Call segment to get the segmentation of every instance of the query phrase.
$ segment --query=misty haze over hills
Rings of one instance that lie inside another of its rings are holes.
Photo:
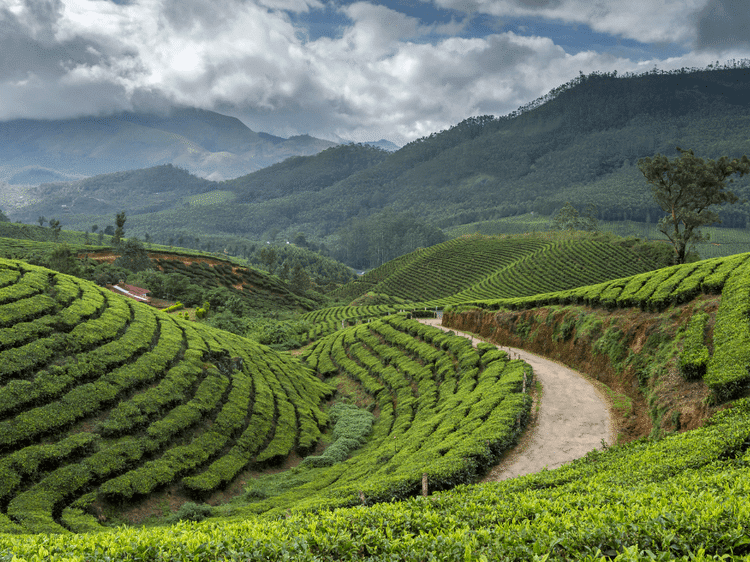
[[[285,138],[251,130],[238,119],[210,111],[190,108],[173,109],[169,114],[122,113],[100,117],[84,117],[60,120],[38,120],[22,119],[0,122],[0,180],[13,184],[38,184],[53,181],[76,180],[100,174],[151,167],[169,163],[182,168],[197,176],[219,180],[237,177],[263,168],[292,156],[314,154],[338,143],[302,135]]]

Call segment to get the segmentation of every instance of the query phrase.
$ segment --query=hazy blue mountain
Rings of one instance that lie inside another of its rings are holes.
[[[36,183],[79,178],[114,172],[170,164],[186,169],[196,176],[226,179],[243,175],[296,155],[311,155],[336,144],[304,135],[286,139],[252,131],[238,119],[213,112],[186,107],[162,114],[121,113],[107,116],[57,120],[33,120],[23,119],[0,122],[0,180],[10,183]]]
[[[392,142],[385,139],[379,139],[381,140],[364,143],[368,145],[376,147],[381,148],[390,152],[396,152],[400,147],[396,144]]]

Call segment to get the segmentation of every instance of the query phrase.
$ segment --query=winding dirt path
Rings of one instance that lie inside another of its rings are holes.
[[[601,449],[603,443],[612,444],[614,434],[614,427],[607,403],[596,388],[579,373],[558,363],[520,349],[498,346],[512,354],[512,358],[520,358],[532,366],[536,379],[541,385],[541,393],[536,394],[532,412],[532,421],[525,432],[518,446],[508,453],[497,466],[492,469],[486,477],[485,481],[506,479],[537,472],[545,468],[555,468],[582,456],[593,449]],[[420,319],[424,323],[436,326],[448,331],[437,319]],[[482,340],[471,334],[453,330],[457,334],[470,338],[474,345]]]

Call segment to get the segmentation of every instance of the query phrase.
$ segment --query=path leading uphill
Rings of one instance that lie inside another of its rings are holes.
[[[500,464],[492,469],[484,480],[500,480],[537,472],[545,468],[555,468],[582,456],[593,449],[602,449],[602,442],[613,443],[614,428],[607,403],[596,388],[579,373],[560,364],[520,349],[499,346],[532,366],[536,380],[540,382],[542,387],[538,413],[525,432],[518,446],[506,455]],[[437,319],[422,319],[423,322],[446,330]],[[471,338],[475,345],[481,340],[470,334],[454,330],[455,333]]]

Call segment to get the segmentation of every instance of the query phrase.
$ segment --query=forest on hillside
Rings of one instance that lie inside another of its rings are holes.
[[[152,172],[138,171],[140,184],[132,188],[135,175],[113,175],[91,178],[68,189],[68,200],[37,196],[37,202],[11,212],[11,219],[32,222],[41,214],[58,215],[67,228],[83,230],[104,217],[125,208],[130,218],[131,234],[163,241],[187,235],[205,240],[212,237],[289,242],[298,232],[354,267],[374,267],[399,254],[440,241],[435,230],[532,212],[549,216],[569,202],[579,208],[594,204],[598,219],[654,223],[662,216],[637,165],[639,159],[659,153],[675,157],[677,145],[703,158],[736,157],[750,153],[750,95],[750,69],[745,61],[724,66],[622,76],[615,73],[584,74],[505,117],[477,116],[415,141],[392,153],[364,145],[337,146],[310,157],[295,157],[255,173],[221,183],[192,179],[181,169],[161,167]],[[721,209],[722,227],[746,228],[750,215],[750,178],[742,178],[731,186],[742,202]],[[382,233],[399,213],[409,213],[409,226],[397,231],[398,251],[385,253]],[[84,192],[95,194],[102,214],[77,213]],[[206,194],[203,200],[176,197],[170,186],[177,185],[188,195]],[[140,194],[136,203],[124,196],[134,191]]]

